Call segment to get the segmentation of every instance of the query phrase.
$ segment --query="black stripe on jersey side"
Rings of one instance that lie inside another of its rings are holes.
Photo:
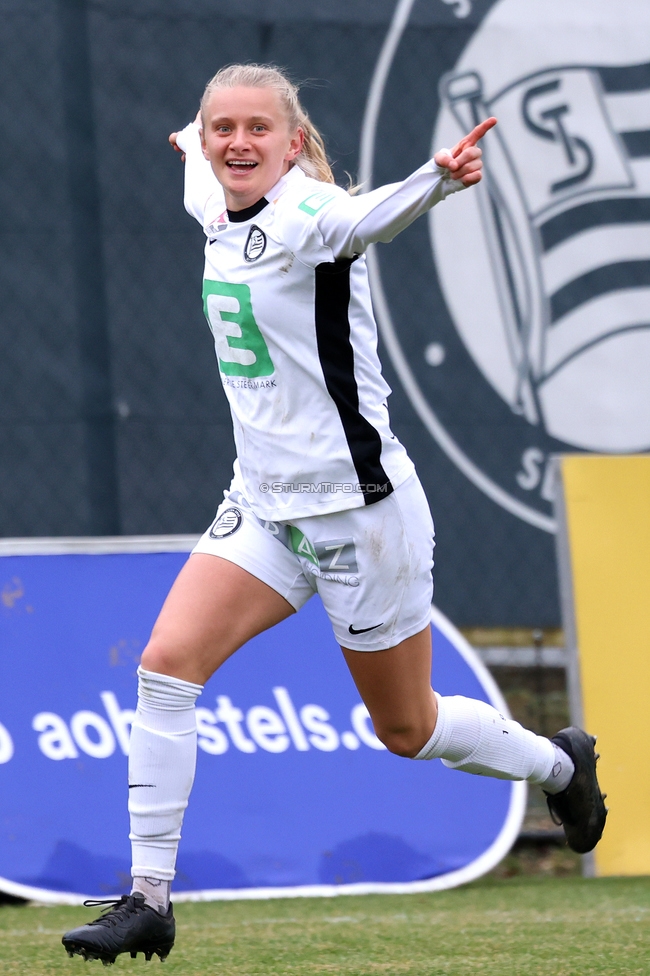
[[[270,202],[264,197],[263,197],[250,207],[237,211],[227,210],[228,218],[230,222],[234,223],[243,222],[257,216]]]
[[[610,93],[618,92],[639,91],[650,88],[650,63],[636,65],[616,67],[603,67],[599,69],[600,78],[605,92]]]
[[[354,353],[350,336],[349,308],[350,298],[350,268],[354,259],[340,259],[331,263],[322,263],[315,268],[315,322],[318,353],[327,389],[337,407],[360,486],[376,486],[374,491],[363,490],[365,505],[373,504],[393,492],[393,487],[381,463],[381,438],[379,433],[359,411],[359,394],[354,372]]]
[[[613,291],[650,285],[650,260],[633,260],[609,264],[592,270],[574,279],[556,291],[550,298],[552,323],[556,321],[574,309],[591,299]]]
[[[597,226],[630,223],[642,223],[650,220],[650,197],[638,197],[636,198],[615,198],[585,203],[563,212],[547,221],[539,227],[543,250],[547,251],[563,241],[579,233]]]

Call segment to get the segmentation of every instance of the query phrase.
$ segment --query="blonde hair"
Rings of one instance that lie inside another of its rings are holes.
[[[207,84],[201,102],[201,116],[205,126],[205,110],[209,100],[214,92],[221,89],[238,87],[267,88],[276,91],[287,115],[290,131],[294,132],[297,128],[301,128],[304,134],[304,143],[300,152],[295,158],[294,163],[300,167],[307,176],[326,183],[334,183],[335,179],[328,161],[323,139],[299,101],[299,90],[280,69],[272,65],[246,64],[233,64],[220,69]]]

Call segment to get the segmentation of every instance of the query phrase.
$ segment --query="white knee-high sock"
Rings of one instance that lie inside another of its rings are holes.
[[[131,825],[132,859],[132,875],[136,878],[158,879],[167,883],[166,891],[175,873],[175,864],[181,826],[194,778],[196,759],[196,729],[195,702],[203,686],[139,668],[138,706],[132,728],[129,756],[129,809]],[[133,885],[139,891],[141,886]]]
[[[525,780],[540,785],[549,792],[559,792],[568,785],[574,770],[572,760],[548,739],[525,729],[517,722],[507,719],[492,706],[484,702],[459,696],[442,697],[436,694],[438,702],[438,719],[432,736],[415,758],[420,759],[441,758],[445,766],[471,773],[511,780]]]

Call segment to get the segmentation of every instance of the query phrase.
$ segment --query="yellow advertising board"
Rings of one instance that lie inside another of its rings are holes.
[[[650,455],[622,456],[566,456],[559,459],[558,524],[558,547],[563,616],[569,655],[569,689],[573,722],[598,735],[599,777],[610,811],[604,835],[593,856],[592,871],[599,876],[650,874],[650,765],[646,750],[650,741]]]

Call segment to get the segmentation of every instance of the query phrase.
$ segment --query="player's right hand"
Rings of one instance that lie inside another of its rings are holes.
[[[177,141],[178,132],[173,132],[169,135],[168,140],[173,149],[177,152],[182,154],[181,158],[184,163],[186,156],[185,155],[180,147],[178,146]]]
[[[169,143],[176,152],[182,153],[181,159],[184,163],[186,157],[183,151],[177,143],[178,132],[172,132],[168,138]],[[201,128],[201,111],[200,108],[193,122]]]

